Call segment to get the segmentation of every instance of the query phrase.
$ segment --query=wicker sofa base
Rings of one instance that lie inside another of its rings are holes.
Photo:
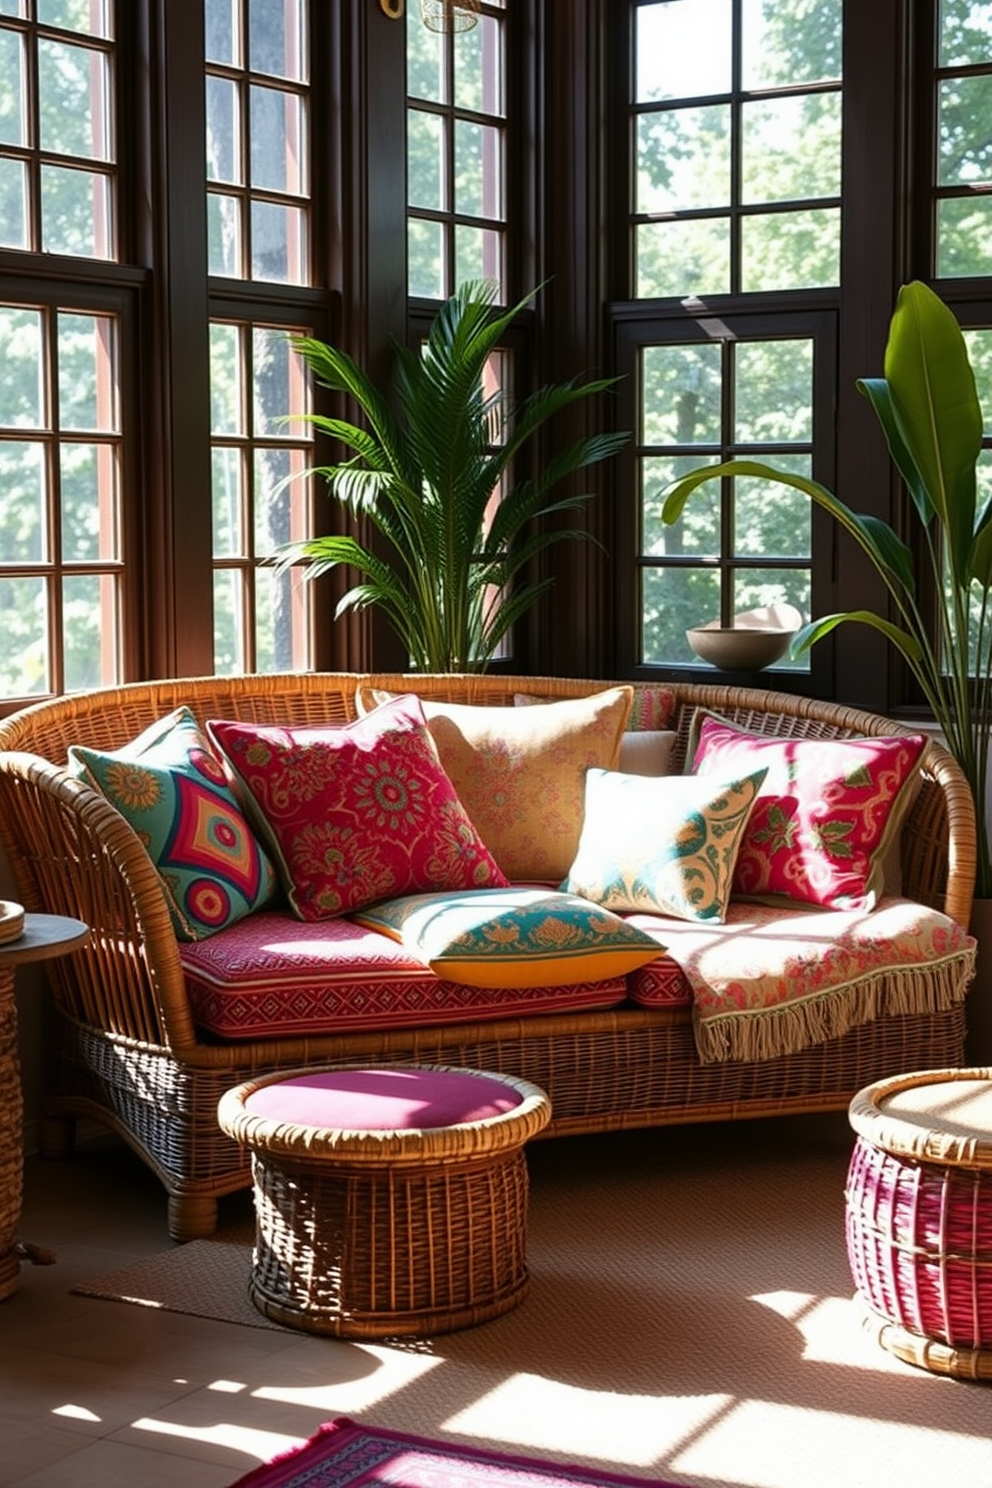
[[[310,1042],[253,1062],[235,1046],[203,1048],[218,1058],[207,1068],[178,1063],[169,1052],[62,1020],[54,1085],[60,1093],[47,1102],[42,1151],[56,1157],[66,1150],[65,1120],[78,1116],[94,1117],[118,1132],[154,1169],[169,1194],[169,1233],[179,1241],[210,1235],[216,1226],[218,1197],[250,1185],[248,1156],[218,1128],[215,1117],[218,1100],[231,1086],[293,1063],[409,1062],[458,1065],[522,1077],[549,1093],[553,1118],[542,1136],[560,1136],[717,1120],[845,1109],[859,1088],[896,1070],[951,1067],[961,1062],[966,1026],[963,1004],[945,1012],[886,1018],[786,1057],[762,1062],[699,1064],[689,1015],[627,1009],[470,1026],[453,1026]]]

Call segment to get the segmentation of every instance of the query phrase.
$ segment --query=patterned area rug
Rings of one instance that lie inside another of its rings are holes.
[[[670,1484],[522,1457],[505,1455],[380,1429],[342,1418],[326,1423],[303,1445],[240,1477],[231,1488],[383,1488],[504,1488],[600,1488],[674,1488]]]

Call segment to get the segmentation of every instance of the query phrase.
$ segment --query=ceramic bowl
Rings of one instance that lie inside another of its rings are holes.
[[[758,671],[781,659],[789,648],[796,631],[749,627],[721,627],[708,625],[687,629],[686,634],[690,647],[698,657],[716,667],[730,671]]]

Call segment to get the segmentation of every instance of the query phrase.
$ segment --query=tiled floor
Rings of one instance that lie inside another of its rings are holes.
[[[391,1350],[387,1369],[380,1368],[383,1351],[280,1331],[240,1326],[72,1295],[73,1284],[167,1247],[164,1193],[156,1181],[126,1149],[82,1149],[69,1164],[27,1160],[21,1239],[56,1250],[55,1265],[22,1267],[20,1289],[0,1305],[0,1488],[107,1488],[126,1485],[222,1488],[253,1466],[310,1435],[321,1421],[374,1406],[378,1391],[402,1386],[402,1371],[422,1368],[425,1361]],[[243,1194],[226,1201],[228,1218],[246,1200]]]

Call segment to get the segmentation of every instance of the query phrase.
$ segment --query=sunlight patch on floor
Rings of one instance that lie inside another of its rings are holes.
[[[234,1423],[218,1422],[208,1427],[200,1427],[154,1418],[142,1417],[132,1423],[133,1429],[170,1437],[234,1449],[252,1456],[260,1463],[303,1443],[305,1436],[295,1436],[245,1427]]]
[[[507,1450],[541,1448],[559,1453],[566,1459],[577,1456],[649,1469],[701,1430],[732,1403],[732,1397],[720,1395],[666,1397],[612,1394],[607,1390],[586,1390],[530,1374],[516,1374],[443,1423],[446,1431],[505,1441]],[[512,1423],[512,1439],[507,1433],[508,1423]]]
[[[336,1373],[316,1384],[269,1384],[257,1387],[251,1392],[254,1398],[295,1404],[313,1409],[332,1411],[337,1414],[362,1411],[412,1384],[445,1361],[441,1357],[366,1347],[365,1351],[377,1359],[382,1367],[356,1378],[348,1377],[347,1372]]]
[[[766,1307],[792,1322],[803,1339],[803,1360],[812,1363],[835,1364],[847,1368],[864,1369],[892,1374],[905,1373],[907,1366],[878,1345],[864,1328],[859,1303],[850,1297],[821,1297],[795,1292],[754,1294],[750,1300]]]
[[[740,1484],[742,1488],[819,1488],[838,1488],[838,1442],[843,1442],[843,1456],[846,1463],[887,1461],[890,1470],[885,1481],[903,1488],[933,1488],[934,1484],[948,1481],[948,1463],[954,1463],[954,1482],[970,1484],[970,1488],[989,1488],[992,1483],[992,1456],[988,1437],[965,1435],[871,1417],[871,1396],[865,1396],[864,1415],[824,1411],[756,1400],[743,1400],[668,1462],[669,1471]]]

